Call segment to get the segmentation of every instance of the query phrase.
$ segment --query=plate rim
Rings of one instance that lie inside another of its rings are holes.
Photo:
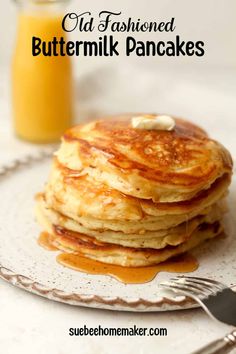
[[[197,303],[189,297],[182,295],[176,295],[176,297],[171,298],[165,297],[167,296],[160,297],[155,301],[151,301],[143,298],[131,299],[130,300],[120,297],[103,296],[74,293],[67,293],[63,290],[60,290],[56,288],[51,288],[23,275],[18,274],[7,268],[1,265],[0,266],[0,278],[11,284],[27,291],[58,302],[61,302],[72,305],[92,307],[101,307],[101,305],[105,305],[107,309],[116,310],[121,309],[127,311],[133,310],[134,311],[157,311],[162,309],[167,305],[169,310],[167,311],[179,309],[188,309],[200,306]]]

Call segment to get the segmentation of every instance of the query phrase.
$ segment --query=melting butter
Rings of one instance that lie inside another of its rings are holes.
[[[159,130],[170,131],[174,129],[175,125],[175,120],[171,117],[167,115],[144,115],[142,116],[137,116],[132,118],[132,127],[136,129],[153,130]]]

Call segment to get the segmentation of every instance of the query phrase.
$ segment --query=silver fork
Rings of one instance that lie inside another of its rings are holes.
[[[170,279],[170,281],[161,283],[160,285],[165,288],[187,296],[193,299],[200,304],[203,309],[213,318],[226,324],[236,326],[236,293],[225,285],[217,281],[210,279],[186,276],[178,276]],[[229,353],[232,349],[236,347],[236,330],[223,338],[216,341],[192,354],[218,354]]]

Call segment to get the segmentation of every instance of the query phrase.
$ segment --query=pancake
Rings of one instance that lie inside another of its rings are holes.
[[[232,161],[229,153],[221,144],[209,138],[205,132],[194,124],[175,118],[176,125],[174,131],[168,131],[137,129],[132,128],[131,121],[132,115],[125,115],[77,126],[69,130],[64,134],[61,146],[57,154],[59,162],[71,170],[71,174],[86,173],[95,180],[106,184],[110,187],[125,194],[144,199],[151,199],[155,202],[174,202],[191,199],[199,192],[208,188],[218,178],[227,173],[231,174],[232,166]]]
[[[53,228],[55,225],[63,229],[92,237],[101,242],[116,244],[123,246],[141,248],[147,248],[160,249],[170,245],[175,246],[186,241],[190,236],[198,227],[201,223],[213,223],[220,220],[226,211],[226,206],[224,201],[220,201],[214,205],[210,213],[203,216],[198,216],[173,228],[154,231],[146,231],[142,233],[135,233],[129,234],[117,231],[103,229],[97,230],[93,230],[85,227],[74,220],[67,217],[48,207],[42,195],[38,197],[38,201],[36,211],[37,218],[40,223],[49,234],[53,233]]]
[[[215,237],[221,233],[223,229],[219,222],[211,224],[204,223],[199,226],[186,241],[177,246],[168,246],[163,249],[140,248],[124,247],[119,245],[104,243],[93,238],[87,236],[83,234],[75,233],[59,227],[54,227],[54,231],[51,235],[51,241],[54,246],[60,250],[70,253],[81,255],[101,262],[119,265],[129,267],[136,267],[154,265],[165,261],[170,258],[186,252],[192,249],[207,240]]]
[[[151,128],[132,127],[132,114],[104,119],[70,128],[63,136],[61,145],[53,160],[51,171],[43,192],[36,195],[36,217],[38,222],[50,235],[51,241],[57,249],[77,255],[81,255],[101,262],[130,267],[147,266],[157,264],[192,249],[208,239],[214,238],[223,231],[222,222],[223,216],[227,209],[226,198],[232,175],[232,160],[228,151],[219,143],[209,138],[206,132],[197,126],[176,117],[171,130],[156,130],[152,120]],[[169,117],[169,122],[173,122],[173,118]]]
[[[173,203],[154,203],[150,200],[140,199],[124,195],[123,193],[108,187],[100,182],[92,181],[85,175],[74,177],[70,177],[68,170],[62,166],[55,160],[53,164],[52,171],[46,189],[45,195],[48,206],[81,223],[85,226],[84,217],[96,218],[103,220],[103,228],[113,228],[109,221],[115,220],[116,232],[119,226],[119,221],[124,221],[126,224],[126,228],[121,227],[121,231],[129,233],[132,228],[132,224],[136,225],[136,230],[146,228],[150,230],[156,229],[169,228],[190,219],[199,214],[203,215],[209,212],[209,207],[225,195],[230,183],[230,176],[226,174],[213,183],[210,189],[204,191],[194,198],[188,201]],[[150,222],[152,227],[145,226]],[[143,221],[137,225],[136,221]],[[94,228],[98,228],[95,224]]]

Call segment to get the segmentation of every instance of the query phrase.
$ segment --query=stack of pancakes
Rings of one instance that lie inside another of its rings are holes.
[[[210,139],[202,129],[184,120],[175,118],[175,127],[172,131],[133,129],[131,122],[133,115],[113,117],[74,127],[64,134],[60,149],[55,155],[51,173],[44,192],[37,195],[37,219],[50,235],[50,240],[58,249],[103,262],[133,267],[157,264],[193,248],[206,240],[214,237],[222,232],[221,219],[226,210],[225,196],[231,179],[232,161],[229,152],[217,142]]]

